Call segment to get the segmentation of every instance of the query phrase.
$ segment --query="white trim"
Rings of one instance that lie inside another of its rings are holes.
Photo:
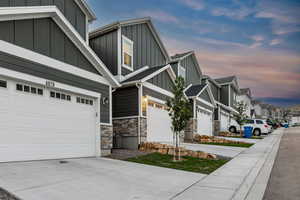
[[[112,124],[112,88],[113,87],[109,86],[109,100],[110,106],[108,107],[110,107],[109,111],[110,117],[109,116],[110,122],[109,124]]]
[[[97,71],[101,73],[104,77],[108,79],[111,84],[115,87],[119,87],[120,85],[114,78],[113,76],[100,59],[81,36],[74,28],[61,12],[56,6],[36,6],[32,7],[6,7],[0,8],[0,21],[3,21],[19,19],[26,19],[51,17],[56,23],[71,40],[74,44],[80,51],[93,65]]]
[[[202,103],[213,108],[216,107],[214,105],[198,97],[197,96],[197,100]]]
[[[113,120],[124,119],[126,119],[137,118],[141,116],[128,116],[126,117],[113,117]]]
[[[208,83],[208,92],[211,102],[212,100],[212,104],[215,108],[216,105],[215,100],[213,94],[211,90],[210,83]]]
[[[75,0],[75,1],[77,4],[85,14],[88,18],[88,22],[91,22],[97,19],[95,14],[85,0]]]
[[[121,81],[122,71],[121,66],[122,68],[122,39],[121,30],[120,26],[117,30],[117,56],[118,54],[117,59],[117,76],[119,77],[118,80]]]
[[[123,35],[122,36],[122,67],[128,69],[128,70],[133,71],[134,69],[133,63],[134,51],[134,42],[130,39]],[[132,53],[131,51],[132,54],[126,53],[130,56],[131,56],[131,65],[133,66],[129,66],[124,63],[125,59],[124,58],[124,42],[126,42],[130,43],[132,49]]]
[[[171,77],[171,78],[173,81],[174,82],[176,78],[176,75],[172,69],[171,65],[169,64],[165,66],[151,74],[145,77],[140,81],[143,82],[144,82],[154,77],[165,70],[168,70],[168,72]]]
[[[208,112],[211,114],[214,112],[201,106],[197,105],[197,109],[198,108],[203,111]],[[198,110],[195,111],[198,112]],[[198,117],[198,116],[197,115],[197,117]]]
[[[177,73],[179,78],[180,74],[179,73],[179,69],[184,71],[184,77],[180,76],[186,81],[187,76],[186,72],[186,68],[184,67],[179,63],[178,66],[178,73]]]
[[[137,70],[136,70],[133,72],[126,75],[122,78],[122,81],[124,81],[142,72],[150,68],[148,67],[150,66],[145,66],[141,68]]]
[[[187,99],[189,99],[187,95],[186,96],[186,91],[194,84],[191,84],[187,86],[183,91],[184,95],[186,98]]]
[[[93,81],[107,85],[109,85],[109,82],[105,79],[99,75],[93,73],[79,68],[69,64],[60,61],[49,57],[24,48],[18,46],[4,41],[0,39],[0,51],[4,52],[8,54],[23,58],[42,65],[61,71],[65,72],[84,78],[89,79]]]
[[[197,114],[196,105],[196,98],[193,98],[193,107],[194,119],[197,119],[198,118]]]
[[[166,103],[166,101],[160,99],[147,95],[148,101],[150,100],[151,101],[161,104],[165,105]]]
[[[95,133],[95,143],[96,141],[95,148],[95,155],[96,157],[101,156],[101,131],[99,127],[101,120],[100,115],[101,117],[101,108],[100,104],[101,98],[101,94],[87,90],[75,87],[61,83],[57,82],[53,82],[55,83],[55,85],[54,89],[58,89],[67,91],[78,94],[84,94],[82,95],[93,97],[97,99],[95,104],[97,105],[96,108],[96,113],[94,114],[98,113],[95,125],[96,126]],[[29,75],[11,70],[0,67],[0,75],[6,77],[13,79],[25,81],[31,83],[38,84],[44,86],[48,80],[46,79],[40,78],[35,76]]]
[[[143,84],[142,82],[143,86],[144,86],[159,93],[163,94],[172,98],[173,96],[174,98],[174,94],[171,92],[161,88],[152,84],[148,82],[144,82]]]

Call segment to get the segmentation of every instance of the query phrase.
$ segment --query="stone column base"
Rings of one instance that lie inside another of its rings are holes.
[[[113,145],[113,127],[109,125],[100,125],[101,133],[101,156],[106,156],[111,154],[111,150]]]
[[[145,142],[147,137],[147,119],[144,117],[132,117],[134,118],[113,119],[113,130],[114,136],[113,147],[115,148],[134,149],[138,149],[139,145],[141,142]]]
[[[194,134],[197,134],[197,119],[192,119],[190,120],[189,120],[188,124],[184,132],[184,141],[187,142],[192,142],[193,140]]]

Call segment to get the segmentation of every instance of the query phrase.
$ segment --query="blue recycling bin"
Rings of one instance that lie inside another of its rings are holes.
[[[244,137],[247,138],[251,138],[252,137],[253,127],[249,126],[245,126],[244,129]]]
[[[289,128],[289,124],[287,123],[285,124],[284,125],[285,128]]]

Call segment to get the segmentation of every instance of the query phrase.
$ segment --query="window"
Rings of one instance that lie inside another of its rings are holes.
[[[122,62],[123,67],[127,68],[131,70],[133,70],[133,42],[129,39],[127,37],[123,36],[122,39],[122,56],[123,64]]]
[[[64,100],[66,99],[66,95],[65,94],[61,94],[61,99]]]
[[[246,124],[254,124],[254,120],[246,120]]]
[[[81,101],[81,100],[78,96],[76,99],[77,104],[78,103],[82,102]]]
[[[91,99],[77,97],[76,100],[77,103],[88,105],[93,105],[94,104],[93,100],[89,100]]]
[[[264,124],[263,121],[259,120],[256,120],[256,124]]]
[[[24,87],[24,92],[30,92],[30,87],[26,85]]]
[[[42,89],[38,89],[38,95],[43,95],[43,90]]]
[[[37,93],[37,89],[33,87],[31,87],[31,92],[32,94],[36,94]]]
[[[71,101],[71,96],[69,95],[67,95],[67,101]]]
[[[16,85],[16,90],[21,91],[23,91],[23,85],[19,84]]]
[[[54,98],[55,96],[55,92],[51,91],[50,93],[50,97]]]
[[[178,68],[178,76],[181,76],[185,81],[186,79],[186,72],[185,68],[179,65]]]
[[[56,98],[59,99],[60,99],[61,95],[60,93],[56,93]]]
[[[91,105],[93,105],[93,100],[90,100],[89,103]]]
[[[0,80],[0,87],[6,88],[7,86],[7,82],[2,80]]]

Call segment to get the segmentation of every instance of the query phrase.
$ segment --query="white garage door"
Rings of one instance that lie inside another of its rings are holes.
[[[220,131],[228,131],[229,125],[229,115],[225,114],[221,112],[221,120]]]
[[[198,134],[203,135],[207,135],[212,136],[212,113],[210,112],[199,109],[197,111],[197,117],[198,125],[197,123]]]
[[[156,142],[173,142],[173,133],[171,129],[171,119],[168,114],[168,111],[163,108],[164,107],[157,105],[159,104],[149,104],[147,111],[147,141]]]
[[[96,130],[95,103],[94,99],[61,91],[49,90],[39,86],[7,80],[7,87],[0,87],[0,162],[51,159],[77,157],[85,157],[94,156],[96,152],[95,134]]]

